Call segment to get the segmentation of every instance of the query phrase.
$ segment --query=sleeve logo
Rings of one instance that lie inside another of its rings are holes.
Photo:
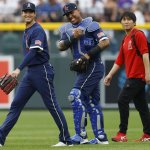
[[[40,45],[41,47],[42,44],[43,43],[39,40],[35,40],[35,45]]]
[[[98,38],[104,37],[102,36],[106,35],[102,32],[100,32],[97,34]]]

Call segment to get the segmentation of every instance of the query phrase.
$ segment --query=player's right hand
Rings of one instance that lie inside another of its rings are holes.
[[[145,74],[145,80],[146,84],[150,84],[150,73],[146,73],[148,74]]]
[[[18,68],[16,68],[11,74],[12,77],[16,77],[17,78],[20,73],[20,69]]]
[[[112,76],[108,74],[104,79],[104,85],[109,86],[112,79]]]
[[[84,31],[78,28],[77,28],[73,30],[73,34],[74,38],[78,39],[79,38],[84,34]]]

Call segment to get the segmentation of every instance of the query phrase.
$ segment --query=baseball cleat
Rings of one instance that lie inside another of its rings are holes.
[[[150,135],[145,133],[144,133],[142,137],[139,139],[135,140],[135,142],[150,142]]]
[[[115,137],[112,137],[112,141],[117,142],[127,142],[128,140],[126,136],[126,134],[120,132],[119,131]]]
[[[51,146],[54,147],[60,147],[69,146],[73,146],[73,144],[67,144],[62,142],[58,142],[57,144]]]
[[[74,145],[75,144],[84,144],[88,143],[87,135],[85,136],[84,137],[77,134],[75,134],[75,135],[71,137],[71,139]]]
[[[107,137],[107,135],[105,133],[98,136],[100,137],[92,139],[87,143],[90,144],[109,144]]]
[[[92,139],[87,143],[90,144],[109,144],[108,140],[104,141],[99,140],[101,139],[95,138],[93,139]]]

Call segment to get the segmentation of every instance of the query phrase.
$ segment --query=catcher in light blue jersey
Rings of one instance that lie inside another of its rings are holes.
[[[70,69],[77,72],[77,76],[73,87],[68,97],[68,98],[71,103],[73,111],[74,122],[75,130],[76,134],[71,137],[72,141],[76,144],[82,144],[86,143],[93,144],[108,144],[107,136],[104,130],[104,120],[101,106],[100,105],[100,94],[99,83],[102,78],[104,74],[104,67],[101,61],[100,55],[101,51],[105,49],[109,44],[109,40],[102,30],[97,22],[93,21],[91,17],[88,17],[84,19],[81,16],[80,12],[77,7],[75,3],[68,3],[63,7],[63,11],[69,22],[60,27],[60,33],[61,37],[59,42],[58,47],[60,51],[64,51],[70,48],[72,52],[73,56],[73,60],[71,64]],[[94,135],[94,139],[88,141],[86,129],[85,130],[87,119],[86,121],[87,112],[89,115]]]

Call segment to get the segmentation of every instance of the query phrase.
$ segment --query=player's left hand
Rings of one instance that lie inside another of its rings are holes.
[[[87,70],[89,62],[89,57],[87,57],[83,55],[84,56],[82,56],[78,59],[77,60],[73,60],[70,65],[70,70],[72,71],[76,71],[80,73],[85,73]]]

